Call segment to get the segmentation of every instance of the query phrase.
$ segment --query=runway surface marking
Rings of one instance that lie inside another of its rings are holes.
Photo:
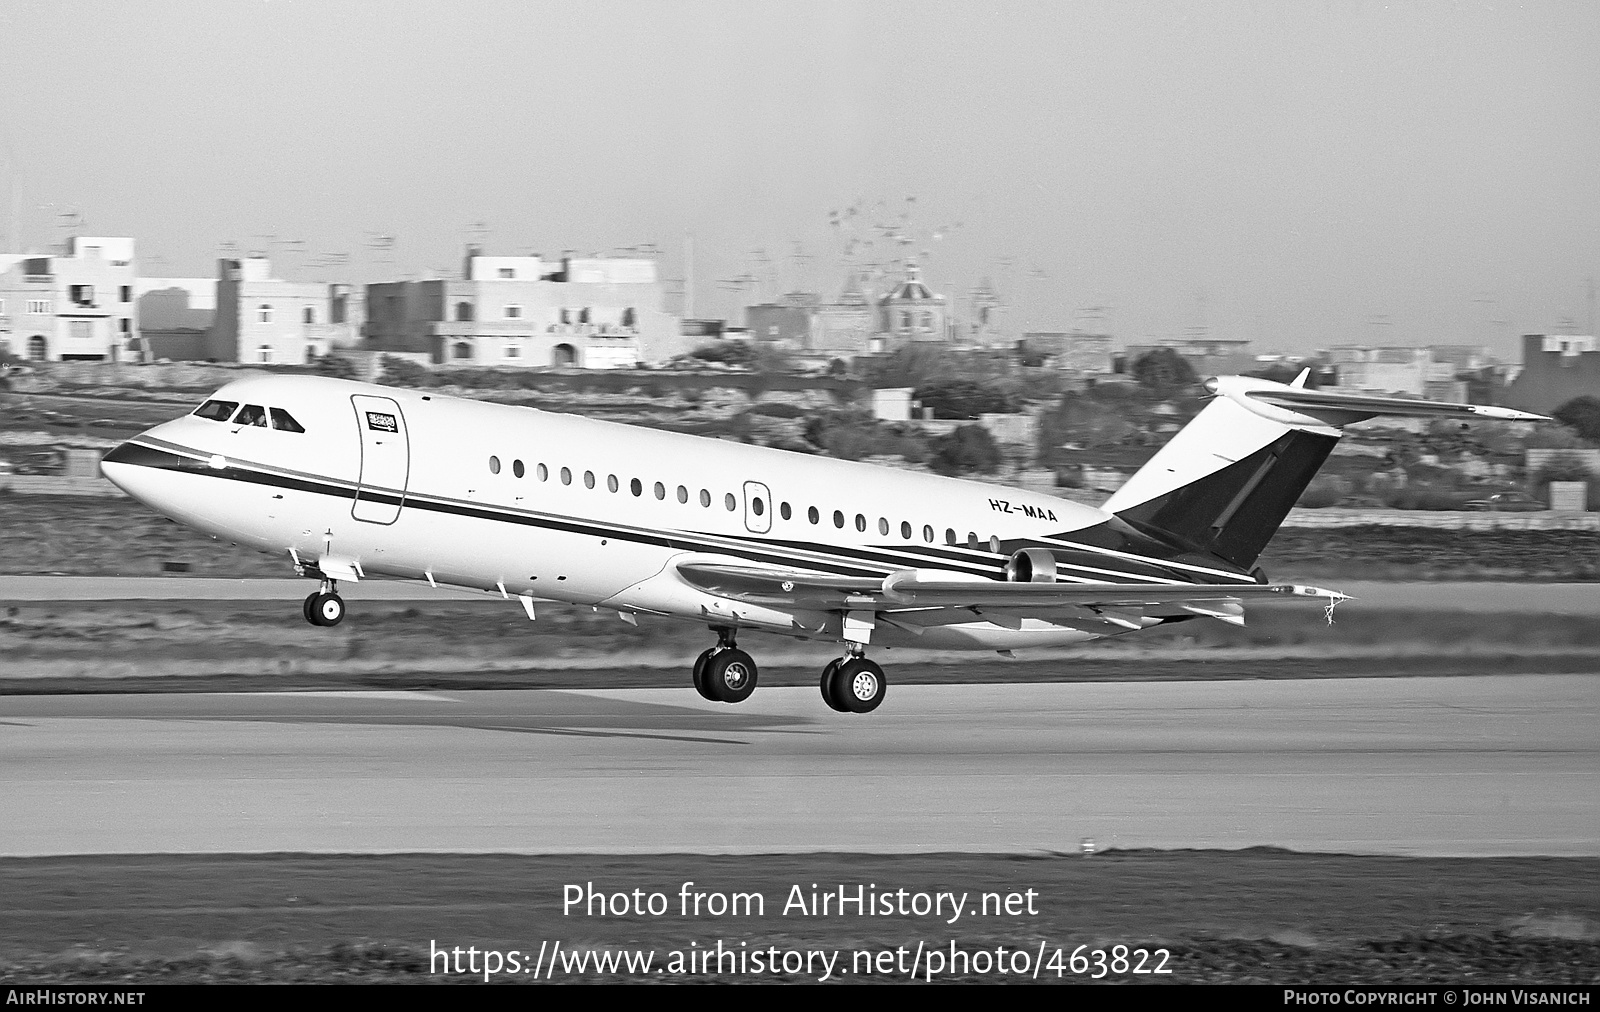
[[[1232,848],[1266,845],[1309,851],[1435,855],[1600,855],[1600,680],[1589,675],[1258,682],[1019,684],[996,686],[892,686],[884,707],[871,716],[832,714],[813,690],[766,687],[740,707],[704,703],[689,689],[0,697],[0,854],[300,852],[731,853],[826,851],[1075,851],[1086,837],[1105,847]]]

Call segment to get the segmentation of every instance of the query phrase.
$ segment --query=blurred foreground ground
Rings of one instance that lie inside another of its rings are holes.
[[[554,981],[815,981],[821,973],[661,973],[671,951],[711,948],[839,951],[846,981],[908,982],[909,972],[865,974],[854,953],[938,948],[1047,955],[1039,980],[1081,981],[1104,970],[1070,971],[1069,958],[1080,945],[1087,965],[1095,948],[1167,949],[1166,974],[1106,973],[1113,982],[1168,983],[1233,982],[1368,985],[1387,983],[1596,983],[1600,973],[1600,862],[1588,858],[1408,859],[1250,851],[1125,852],[1027,857],[961,854],[881,855],[639,856],[588,855],[160,856],[0,860],[8,916],[0,921],[0,982],[483,982],[483,974],[444,975],[429,955],[433,946],[519,951],[531,965],[542,943],[558,942],[586,959],[586,970],[559,970]],[[882,890],[1018,893],[1036,890],[1035,916],[967,918],[953,925],[933,917],[786,916],[781,912],[792,887],[831,889],[869,883]],[[704,891],[761,893],[766,904],[760,917],[663,916],[586,916],[562,913],[566,886],[592,883],[598,891],[661,892],[674,904],[685,881]],[[592,955],[623,950],[655,950],[654,973],[596,972]],[[927,972],[926,956],[920,978],[1000,983],[1032,980],[1030,973]],[[501,974],[498,982],[531,982],[528,974]]]

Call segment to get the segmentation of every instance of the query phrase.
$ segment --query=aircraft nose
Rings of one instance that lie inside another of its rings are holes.
[[[153,506],[157,488],[164,473],[182,469],[183,460],[177,455],[142,444],[135,438],[114,448],[101,459],[101,473],[116,486],[140,502]]]

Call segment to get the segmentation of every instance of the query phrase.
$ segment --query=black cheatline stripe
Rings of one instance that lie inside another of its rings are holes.
[[[1007,559],[973,558],[968,550],[943,546],[897,545],[893,546],[829,546],[831,552],[885,564],[903,564],[905,560],[893,556],[898,553],[966,567],[976,572],[969,574],[994,579],[1003,578]],[[1153,562],[1139,563],[1142,567],[1153,572],[1133,572],[1117,569],[1112,566],[1093,566],[1057,561],[1060,567],[1094,575],[1086,577],[1071,577],[1082,582],[1118,582],[1114,577],[1126,578],[1129,586],[1159,586],[1190,583]],[[778,544],[803,552],[812,543],[788,541],[756,541],[761,544]],[[1049,545],[1015,538],[1009,543],[1019,548],[1038,548],[1049,550]]]
[[[859,559],[878,562],[885,565],[898,565],[903,568],[903,559],[891,558],[896,554],[922,555],[914,546],[899,547],[873,546],[850,546],[828,545],[826,551]],[[953,561],[983,572],[1004,573],[1004,559],[994,564],[967,558],[952,557],[947,561]],[[817,543],[787,540],[759,541],[759,543],[791,548],[797,551],[817,551]],[[758,540],[736,536],[743,540]]]
[[[1254,582],[1247,574],[1236,573],[1218,568],[1171,560],[1161,560],[1068,540],[1069,535],[1077,532],[1066,532],[1062,534],[1046,536],[1046,540],[1038,546],[1044,548],[1068,549],[1087,555],[1119,561],[1139,561],[1153,567],[1172,572],[1178,577],[1183,572],[1197,573],[1223,577],[1229,580],[1247,584]]]
[[[212,468],[200,452],[163,441],[148,440],[182,452],[198,465],[185,471],[249,483],[281,487],[344,499],[366,501],[597,537],[605,537],[680,551],[720,552],[791,568],[801,560],[771,553],[771,547],[781,547],[823,558],[803,560],[805,564],[841,575],[882,576],[888,573],[861,568],[862,563],[877,564],[891,572],[904,561],[893,557],[895,553],[919,556],[977,571],[972,575],[1002,578],[1006,560],[973,558],[971,549],[944,545],[845,546],[787,540],[776,541],[735,534],[725,535],[686,531],[687,538],[676,538],[659,532],[556,518],[548,514],[529,515],[491,506],[468,505],[455,500],[409,492],[402,494],[349,484],[258,464],[248,468],[232,464],[222,470]],[[1145,575],[1111,570],[1142,585]],[[1016,544],[1047,549],[1052,546],[1019,539]],[[1144,564],[1159,568],[1159,561]]]
[[[596,537],[603,537],[678,551],[695,551],[733,555],[751,561],[760,561],[777,566],[792,567],[796,561],[790,557],[744,548],[737,537],[728,538],[732,545],[710,542],[718,535],[698,535],[689,531],[682,537],[624,527],[615,527],[512,512],[497,507],[467,505],[455,501],[409,493],[403,494],[376,492],[365,488],[360,490],[360,499],[411,508]],[[285,488],[349,500],[357,499],[357,488],[323,479],[316,480],[231,464],[222,469],[213,468],[202,458],[192,456],[193,451],[187,451],[200,467],[182,469],[189,473],[252,484]],[[846,576],[880,577],[887,574],[840,561],[816,561],[807,563],[816,569]],[[697,536],[708,540],[699,544],[692,540]]]

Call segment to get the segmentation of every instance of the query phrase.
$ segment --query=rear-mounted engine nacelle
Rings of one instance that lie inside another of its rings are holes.
[[[1056,560],[1052,553],[1045,549],[1020,549],[1010,557],[1005,566],[1005,574],[1007,582],[1044,583],[1056,583]]]

